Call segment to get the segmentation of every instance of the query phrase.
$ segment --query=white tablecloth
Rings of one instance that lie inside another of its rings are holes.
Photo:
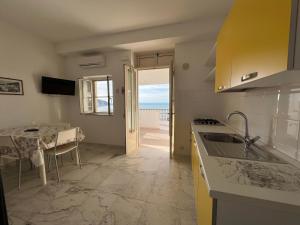
[[[47,125],[29,126],[15,127],[17,128],[0,129],[0,136],[12,136],[14,139],[17,146],[25,157],[31,159],[32,163],[36,166],[40,166],[44,165],[44,161],[43,152],[44,149],[48,149],[54,147],[55,145],[56,136],[58,132],[63,130],[70,129],[69,125],[65,125]],[[79,133],[78,138],[81,142],[85,137],[81,129],[79,129]],[[25,130],[35,128],[39,131],[30,132],[26,132]]]

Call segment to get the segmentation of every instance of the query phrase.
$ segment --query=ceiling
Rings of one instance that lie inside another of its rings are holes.
[[[0,19],[4,20],[56,43],[71,40],[81,39],[98,35],[104,35],[164,25],[178,23],[198,19],[209,20],[209,18],[217,18],[225,16],[233,0],[135,0],[35,0],[0,0]]]

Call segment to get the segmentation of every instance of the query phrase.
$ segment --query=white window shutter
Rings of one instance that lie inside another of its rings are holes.
[[[80,98],[80,107],[81,113],[85,114],[92,113],[94,112],[93,95],[93,83],[91,80],[85,79],[79,79]]]

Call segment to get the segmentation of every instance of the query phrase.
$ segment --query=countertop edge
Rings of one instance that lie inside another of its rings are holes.
[[[219,158],[219,157],[208,156],[207,152],[205,151],[205,147],[203,142],[199,135],[196,135],[199,130],[205,130],[209,126],[197,125],[191,123],[191,129],[195,137],[199,158],[203,167],[203,171],[210,196],[217,199],[225,199],[229,196],[239,199],[241,198],[245,198],[263,202],[263,203],[281,206],[283,204],[289,207],[294,208],[296,207],[299,211],[300,203],[300,196],[298,193],[294,193],[286,191],[282,191],[264,188],[256,187],[249,185],[232,184],[228,184],[228,186],[233,186],[238,187],[235,189],[242,189],[238,194],[232,191],[226,190],[227,187],[222,189],[222,185],[216,184],[216,178],[212,178],[213,173],[211,170],[209,163]],[[217,126],[215,130],[221,130],[226,133],[235,133],[237,132],[226,126]],[[258,191],[261,195],[250,193],[246,193],[245,188],[253,191],[251,192]],[[287,199],[283,198],[279,198],[278,195],[286,195]],[[294,199],[291,195],[295,194]],[[210,131],[213,127],[209,127]],[[261,194],[265,192],[265,196]],[[233,160],[238,160],[236,159],[230,159]]]

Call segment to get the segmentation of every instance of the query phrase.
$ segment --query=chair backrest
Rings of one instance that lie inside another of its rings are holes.
[[[57,146],[73,142],[76,142],[77,144],[77,140],[78,128],[73,128],[71,129],[60,131],[57,133],[56,146]]]
[[[57,127],[63,127],[65,129],[69,129],[71,128],[71,124],[66,122],[58,122],[56,123],[39,123],[38,126],[42,126]]]
[[[12,147],[12,148],[16,147],[13,139],[11,136],[0,136],[0,146],[3,147]]]
[[[55,123],[47,124],[54,127],[62,127],[66,129],[70,129],[71,128],[71,124],[70,123],[62,122],[57,122],[59,123]]]
[[[0,136],[0,148],[9,149],[13,150],[11,151],[16,151],[16,152],[20,157],[21,155],[21,154],[12,136]]]

